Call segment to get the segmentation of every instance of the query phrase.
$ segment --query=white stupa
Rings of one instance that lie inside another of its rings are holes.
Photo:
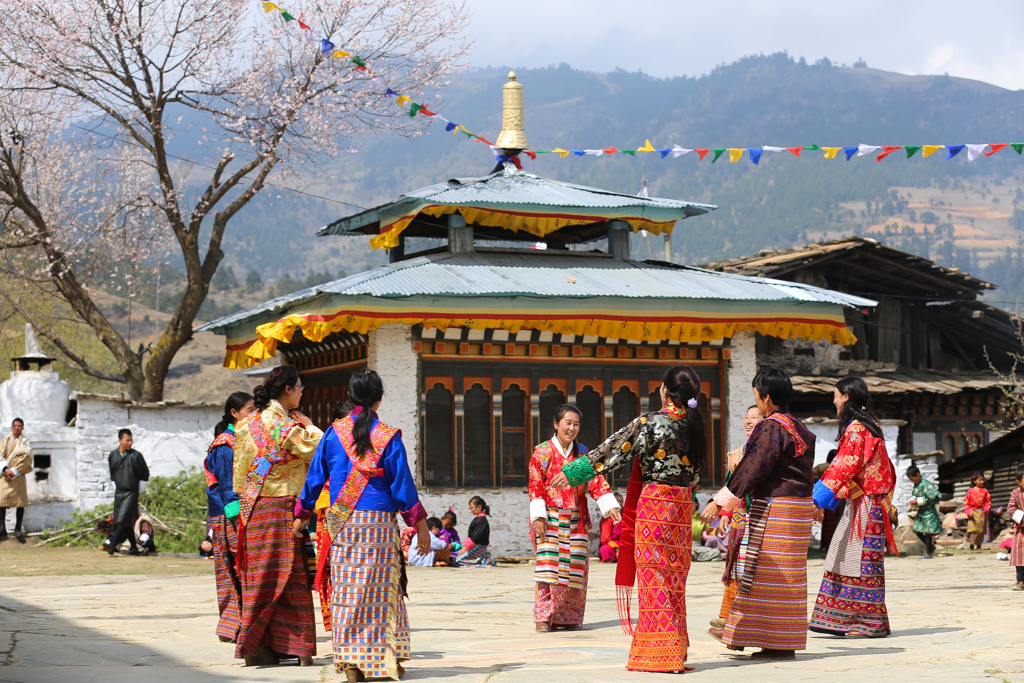
[[[32,324],[25,324],[25,355],[12,359],[13,368],[9,379],[0,384],[0,429],[7,426],[15,417],[20,417],[28,424],[39,424],[43,423],[64,425],[69,407],[71,391],[69,386],[52,367],[53,359],[42,352]]]

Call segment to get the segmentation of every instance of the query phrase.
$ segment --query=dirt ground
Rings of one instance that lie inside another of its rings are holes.
[[[105,551],[87,547],[63,547],[51,548],[36,545],[31,538],[25,546],[12,539],[0,543],[0,577],[107,575],[190,575],[212,573],[212,560],[166,556],[145,557],[122,555],[109,556]]]

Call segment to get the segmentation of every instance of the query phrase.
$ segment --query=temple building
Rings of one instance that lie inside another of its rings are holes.
[[[662,261],[630,259],[629,235],[643,229],[656,235],[676,235],[715,207],[681,200],[634,196],[550,180],[519,170],[509,160],[484,177],[454,179],[402,195],[392,202],[336,221],[319,232],[327,239],[369,239],[373,246],[388,249],[390,262],[379,268],[283,296],[200,327],[226,336],[226,367],[247,368],[273,356],[300,369],[306,389],[303,408],[320,427],[330,423],[332,407],[345,398],[348,378],[365,365],[381,374],[386,391],[380,419],[402,429],[418,481],[438,505],[464,505],[470,491],[500,495],[516,536],[525,539],[527,464],[534,445],[551,437],[555,406],[574,402],[584,413],[579,441],[592,448],[641,412],[660,408],[658,390],[665,367],[682,362],[694,366],[703,381],[702,410],[710,430],[704,477],[706,487],[723,483],[725,452],[743,442],[742,417],[752,398],[750,383],[756,369],[754,335],[851,345],[855,340],[846,323],[845,308],[873,308],[875,301],[811,285],[706,270]],[[497,144],[507,159],[528,148],[522,123],[522,90],[512,74],[505,88],[505,125]],[[437,238],[444,246],[416,252],[408,248],[407,238]],[[625,486],[626,470],[611,478],[613,486]],[[502,523],[491,523],[501,543]]]

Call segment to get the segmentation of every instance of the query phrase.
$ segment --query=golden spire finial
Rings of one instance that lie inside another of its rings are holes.
[[[509,82],[503,86],[503,119],[502,130],[497,139],[495,146],[505,150],[518,152],[529,147],[524,128],[523,93],[523,86],[516,81],[516,74],[513,70],[508,73]]]

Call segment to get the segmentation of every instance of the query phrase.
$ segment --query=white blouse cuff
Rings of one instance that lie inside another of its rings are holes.
[[[621,507],[613,493],[606,493],[599,497],[597,501],[602,517],[607,517],[612,509]]]
[[[530,500],[530,522],[539,519],[547,520],[547,506],[545,500],[541,498]]]
[[[713,500],[720,507],[726,510],[733,510],[741,501],[741,499],[732,494],[732,493],[727,487],[723,487],[714,495]]]

